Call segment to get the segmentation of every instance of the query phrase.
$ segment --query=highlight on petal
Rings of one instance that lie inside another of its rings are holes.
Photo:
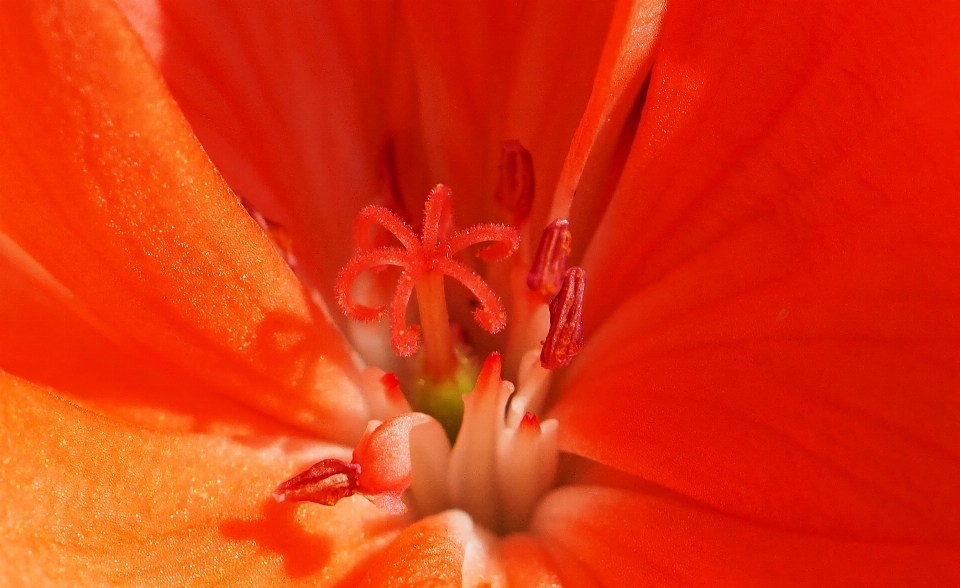
[[[273,503],[268,494],[277,481],[304,461],[322,455],[350,456],[346,448],[316,443],[297,448],[292,441],[265,442],[264,438],[153,433],[114,422],[74,406],[31,384],[0,372],[0,456],[4,469],[0,481],[0,518],[4,532],[0,534],[0,578],[16,585],[43,587],[94,585],[122,586],[143,584],[145,578],[162,585],[272,587],[304,582],[355,582],[368,558],[382,550],[402,526],[361,499],[331,510]]]
[[[48,3],[3,3],[0,9],[0,58],[8,65],[0,69],[0,217],[0,230],[48,271],[99,324],[128,340],[136,350],[191,374],[220,393],[315,434],[332,439],[355,440],[362,431],[367,411],[357,388],[358,376],[341,338],[320,309],[313,305],[292,273],[213,168],[135,34],[110,0],[79,3],[64,1]]]
[[[426,586],[432,588],[462,588],[464,559],[467,545],[472,538],[474,527],[470,517],[461,511],[453,510],[423,519],[406,528],[391,544],[386,550],[374,557],[360,586],[374,588],[382,586],[401,587],[406,586],[415,587]]]

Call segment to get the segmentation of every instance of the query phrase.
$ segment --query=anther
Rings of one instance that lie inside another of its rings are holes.
[[[582,310],[585,282],[585,271],[579,267],[574,267],[566,272],[560,291],[549,305],[550,319],[550,327],[541,352],[541,363],[544,368],[555,369],[568,365],[581,348],[583,340]]]
[[[565,219],[556,219],[544,231],[538,246],[532,266],[527,278],[528,289],[546,296],[551,296],[560,286],[563,280],[567,261],[571,248],[571,232],[569,228],[569,222]]]
[[[400,497],[413,483],[411,444],[411,434],[414,428],[423,428],[434,450],[433,460],[445,468],[450,449],[443,431],[438,422],[425,414],[410,412],[387,419],[384,423],[370,420],[366,431],[354,450],[351,463],[346,463],[338,459],[325,459],[278,486],[272,495],[276,501],[309,501],[332,506],[342,499],[355,494],[363,495],[382,511],[389,514],[402,514],[408,510]]]
[[[341,499],[352,495],[357,492],[360,466],[354,463],[346,463],[338,459],[325,459],[315,464],[307,470],[279,485],[272,495],[277,502],[292,501],[308,501],[330,506],[334,505]]]
[[[535,186],[532,159],[530,153],[522,146],[518,140],[509,140],[501,142],[501,148],[498,185],[495,196],[496,201],[511,214],[513,223],[519,226],[529,217],[534,195]]]

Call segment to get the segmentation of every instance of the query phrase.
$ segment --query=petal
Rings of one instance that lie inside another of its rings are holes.
[[[304,3],[121,0],[121,4],[149,45],[175,97],[230,185],[292,231],[297,255],[327,293],[350,248],[348,232],[351,220],[363,204],[380,201],[406,209],[415,219],[430,188],[440,182],[451,184],[457,197],[460,225],[503,219],[494,202],[500,141],[518,138],[532,153],[542,196],[536,215],[543,218],[569,142],[586,102],[612,10],[612,2],[488,3],[478,6],[423,2],[356,6]]]
[[[389,130],[389,115],[381,101],[385,95],[402,99],[410,84],[403,79],[405,62],[396,8],[381,2],[381,11],[362,5],[309,2],[198,2],[191,0],[121,0],[120,4],[144,37],[172,93],[205,148],[234,191],[253,202],[265,216],[283,225],[292,235],[292,245],[306,277],[330,300],[336,273],[351,253],[353,219],[364,203],[387,203],[381,190],[384,150],[394,131]]]
[[[504,538],[500,545],[501,560],[507,576],[509,586],[516,588],[556,588],[562,585],[556,565],[549,554],[536,538],[527,534],[515,534]]]
[[[0,364],[10,373],[38,384],[57,388],[60,394],[110,417],[156,429],[215,432],[233,434],[296,434],[296,428],[239,403],[203,382],[194,375],[135,351],[130,343],[124,344],[109,337],[66,289],[0,232],[0,334]]]
[[[614,160],[632,138],[639,110],[643,105],[643,87],[652,66],[665,4],[664,0],[620,0],[615,8],[588,103],[570,144],[547,219],[570,218],[579,235],[591,235],[612,194],[611,178],[616,178],[618,162]],[[579,251],[587,240],[579,239]]]
[[[463,585],[462,570],[466,547],[473,531],[473,526],[468,515],[460,511],[449,511],[424,519],[406,528],[392,544],[372,561],[365,577],[360,585],[366,587],[389,586],[393,587],[414,586],[424,588],[444,587],[459,588]]]
[[[354,382],[358,377],[337,332],[311,303],[284,263],[211,166],[136,38],[112,2],[105,0],[88,3],[4,3],[0,17],[4,66],[0,71],[0,179],[0,228],[72,293],[89,314],[143,352],[193,374],[233,398],[329,438],[356,439],[362,431],[366,411]]]
[[[412,2],[405,5],[404,21],[409,30],[420,130],[410,138],[425,151],[427,166],[416,166],[413,152],[401,160],[401,177],[408,168],[421,172],[414,177],[411,210],[418,210],[428,188],[439,181],[450,186],[457,198],[457,220],[465,226],[475,222],[507,219],[507,214],[498,211],[494,202],[501,140],[518,139],[532,154],[537,189],[532,226],[543,227],[550,196],[571,138],[586,103],[613,7],[612,2],[525,2],[496,1],[474,4]]]
[[[926,4],[919,9],[849,3],[731,6],[674,3],[668,15],[644,113],[625,176],[584,263],[590,279],[584,317],[587,339],[553,415],[561,421],[561,447],[646,478],[723,511],[768,525],[848,539],[960,543],[960,416],[960,201],[955,196],[960,177],[960,114],[946,89],[958,87],[956,30],[960,16],[954,4]]]
[[[672,587],[693,586],[741,587],[756,586],[938,586],[951,585],[960,579],[955,563],[960,551],[911,545],[838,541],[773,530],[710,511],[672,497],[599,487],[573,486],[559,490],[546,497],[535,515],[533,530],[545,544],[566,550],[567,556],[583,565],[602,586]]]
[[[315,444],[298,450],[292,441],[196,435],[157,434],[117,424],[69,404],[31,384],[0,373],[0,449],[4,474],[0,479],[0,524],[5,530],[0,539],[0,583],[25,586],[138,585],[146,581],[162,585],[219,586],[284,586],[308,582],[326,587],[356,578],[366,559],[386,545],[397,532],[400,521],[382,516],[363,498],[350,499],[335,507],[276,505],[270,495],[272,488],[317,454],[347,455],[346,448]]]

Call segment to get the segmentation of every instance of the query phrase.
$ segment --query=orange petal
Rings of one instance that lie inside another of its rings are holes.
[[[397,129],[389,129],[385,101],[409,90],[408,81],[396,88],[406,52],[396,50],[399,34],[396,9],[373,10],[371,6],[309,2],[280,3],[267,1],[216,2],[124,0],[119,2],[147,42],[172,93],[205,148],[234,191],[253,202],[265,216],[283,225],[292,235],[292,246],[304,272],[327,299],[332,300],[334,278],[353,250],[350,235],[354,217],[363,205],[382,201],[380,175],[386,143]]]
[[[532,155],[537,194],[533,213],[533,226],[543,227],[548,202],[571,138],[588,98],[604,36],[610,26],[612,2],[526,2],[493,1],[475,5],[417,2],[405,4],[405,23],[410,32],[417,109],[422,125],[410,138],[426,153],[427,169],[413,163],[416,156],[408,153],[401,175],[409,168],[419,171],[411,195],[418,208],[427,187],[440,181],[450,186],[457,197],[457,219],[465,225],[488,220],[499,212],[493,198],[497,185],[500,141],[517,138]]]
[[[562,447],[636,474],[729,513],[770,525],[838,537],[960,544],[960,506],[952,489],[960,487],[960,364],[960,206],[955,187],[960,181],[960,112],[946,89],[960,87],[958,73],[960,12],[953,3],[925,4],[918,10],[857,3],[798,3],[773,10],[763,3],[740,7],[671,3],[645,109],[627,171],[584,264],[590,279],[584,313],[586,338],[553,416],[559,418]]]
[[[305,3],[233,2],[197,5],[184,0],[163,2],[159,10],[145,0],[121,0],[121,4],[146,39],[174,93],[205,146],[232,186],[292,228],[331,285],[338,265],[350,254],[345,228],[361,205],[382,198],[384,157],[391,152],[397,184],[410,211],[419,210],[429,188],[441,181],[453,185],[463,225],[491,219],[500,141],[517,138],[533,153],[537,179],[547,202],[568,145],[586,101],[612,11],[612,3],[547,2],[520,6],[503,1],[478,7],[418,2],[396,9],[387,5],[356,7]],[[336,260],[323,259],[310,248]]]
[[[117,424],[62,401],[31,384],[0,373],[0,454],[4,463],[0,486],[4,532],[0,536],[0,583],[22,586],[138,585],[147,580],[163,585],[273,587],[309,583],[327,587],[355,580],[366,559],[389,542],[402,521],[381,516],[364,498],[345,500],[335,508],[276,504],[269,495],[273,487],[319,454],[348,456],[348,448],[315,444],[297,451],[291,441],[264,443],[263,439],[194,435],[157,434]]]
[[[131,345],[112,339],[97,327],[101,327],[66,290],[0,232],[0,334],[0,365],[10,373],[38,384],[57,388],[58,393],[110,417],[156,429],[244,434],[296,434],[297,428],[272,418],[221,393],[189,373],[150,357],[135,353]]]
[[[190,131],[136,37],[111,1],[64,2],[4,3],[0,15],[4,67],[0,71],[0,125],[5,130],[0,142],[0,228],[72,293],[89,314],[143,352],[195,375],[212,387],[260,410],[330,438],[356,439],[362,431],[366,416],[347,350],[320,310],[313,308],[297,281],[218,175]]]
[[[960,581],[960,572],[955,564],[960,551],[919,545],[830,540],[755,525],[670,497],[596,487],[575,486],[559,490],[546,497],[535,516],[533,530],[545,544],[566,550],[567,556],[584,566],[604,586],[668,587],[821,586],[947,586]]]
[[[360,586],[367,587],[389,586],[399,588],[406,586],[425,588],[443,587],[462,588],[462,569],[466,547],[473,530],[469,517],[461,511],[448,511],[422,520],[406,528],[387,549],[374,558]]]
[[[514,534],[503,539],[500,544],[500,556],[510,588],[555,588],[562,585],[559,573],[550,555],[535,537],[527,534]]]

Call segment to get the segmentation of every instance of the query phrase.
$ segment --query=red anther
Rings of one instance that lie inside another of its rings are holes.
[[[286,500],[299,501],[308,501],[330,506],[336,504],[340,499],[350,496],[358,491],[359,476],[361,468],[357,463],[346,463],[338,459],[325,459],[315,464],[305,471],[279,485],[273,493],[274,498],[278,503]]]
[[[569,222],[565,219],[556,219],[544,231],[538,246],[532,266],[527,278],[528,289],[546,296],[551,296],[559,288],[563,279],[567,261],[571,248],[571,232],[569,228]]]
[[[424,425],[433,429],[434,438],[445,439],[441,425],[430,416],[420,413],[409,412],[388,419],[382,423],[372,420],[354,450],[351,463],[346,463],[338,459],[325,459],[277,487],[273,494],[276,501],[309,501],[332,506],[341,499],[354,494],[363,495],[382,511],[391,514],[401,514],[407,510],[401,498],[402,493],[412,484],[411,429]]]
[[[495,198],[498,203],[511,213],[513,223],[520,226],[529,216],[534,196],[535,185],[532,159],[530,154],[516,139],[501,142],[501,150],[499,166],[499,177]]]
[[[420,329],[417,325],[406,326],[407,305],[417,282],[433,272],[439,272],[460,281],[481,303],[474,315],[481,327],[493,333],[502,329],[506,322],[506,316],[499,298],[483,280],[467,267],[452,258],[467,247],[483,243],[493,243],[476,254],[484,260],[502,259],[512,254],[519,246],[519,235],[513,227],[495,224],[479,224],[450,235],[452,223],[451,194],[449,188],[439,184],[430,192],[425,206],[423,231],[419,237],[406,222],[385,207],[370,205],[361,210],[356,220],[355,235],[358,252],[341,270],[335,285],[336,302],[348,317],[361,321],[380,320],[387,312],[387,306],[371,307],[356,302],[349,291],[354,281],[362,272],[388,266],[395,266],[402,269],[394,295],[390,303],[391,325],[391,341],[395,351],[402,356],[411,356],[419,347]],[[375,247],[369,231],[377,224],[394,236],[401,245]]]
[[[560,291],[549,305],[550,319],[550,327],[541,352],[541,365],[547,369],[555,369],[568,365],[579,351],[583,341],[582,310],[585,282],[585,271],[579,267],[574,267],[566,272]]]
[[[530,412],[526,412],[519,425],[518,426],[518,431],[527,432],[538,434],[541,432],[540,424],[536,415]]]

